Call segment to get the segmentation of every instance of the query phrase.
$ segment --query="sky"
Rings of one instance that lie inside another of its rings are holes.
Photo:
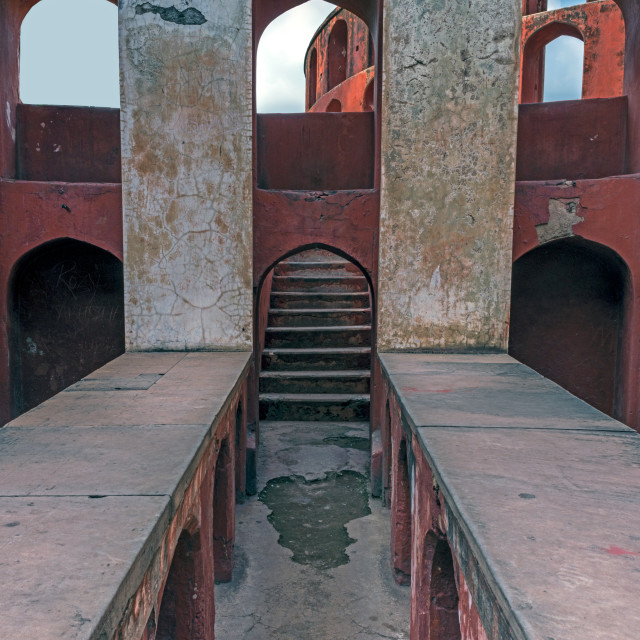
[[[23,23],[21,35],[21,98],[24,103],[81,105],[119,107],[119,96],[117,7],[106,0],[41,0],[28,14]],[[257,58],[257,108],[259,112],[300,112],[304,110],[304,56],[308,45],[316,30],[335,6],[322,0],[311,0],[279,17],[267,27],[260,41]],[[551,43],[547,50],[547,70],[560,69],[564,72],[545,77],[545,100],[576,99],[580,97],[582,56],[582,43],[574,38],[562,37]],[[549,9],[575,5],[577,0],[548,0]]]

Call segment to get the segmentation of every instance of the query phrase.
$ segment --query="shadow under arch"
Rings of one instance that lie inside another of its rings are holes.
[[[44,401],[124,352],[124,287],[122,262],[113,254],[93,244],[70,238],[60,238],[39,245],[27,252],[14,264],[9,280],[7,301],[11,400],[11,412],[14,417]]]
[[[258,309],[265,281],[279,263],[297,254],[310,250],[325,250],[347,260],[357,267],[367,280],[371,299],[372,322],[375,327],[375,290],[370,273],[365,269],[361,263],[344,251],[337,247],[323,243],[312,242],[307,244],[301,245],[284,253],[270,264],[259,277],[256,292],[256,301],[258,304]]]
[[[584,35],[576,25],[558,21],[555,21],[545,25],[531,34],[524,45],[522,60],[522,67],[520,103],[534,103],[543,102],[545,66],[545,48],[549,43],[558,38],[564,36],[572,37],[584,42]]]
[[[602,244],[572,236],[548,242],[520,256],[513,264],[509,351],[511,355],[607,414],[622,419],[626,391],[623,384],[626,367],[626,344],[630,323],[630,305],[633,297],[631,271],[618,253]]]

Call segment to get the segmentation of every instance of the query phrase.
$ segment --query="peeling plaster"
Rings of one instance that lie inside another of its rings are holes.
[[[123,203],[125,226],[125,294],[127,350],[179,349],[251,349],[252,337],[251,75],[251,17],[249,1],[221,0],[216,3],[215,18],[203,23],[198,31],[184,30],[173,21],[139,20],[141,6],[129,0],[121,1],[121,35]],[[200,0],[191,4],[211,8],[211,3]]]
[[[543,244],[552,240],[574,236],[573,226],[580,222],[584,221],[584,217],[579,217],[576,213],[580,206],[580,198],[572,198],[570,199],[549,199],[548,212],[549,210],[549,219],[547,223],[543,223],[536,225],[536,229],[539,243]]]
[[[378,334],[379,350],[426,349],[507,349],[515,166],[520,18],[519,3],[509,0],[462,3],[452,0],[411,3],[401,0],[390,0],[385,12],[383,61],[382,156]]]
[[[191,7],[187,8],[183,11],[176,9],[175,6],[165,7],[160,7],[147,2],[137,6],[135,10],[137,16],[147,13],[157,14],[163,20],[181,25],[199,25],[203,24],[207,21],[201,11]]]

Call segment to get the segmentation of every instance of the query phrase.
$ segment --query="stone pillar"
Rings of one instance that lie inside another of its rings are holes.
[[[252,341],[252,325],[251,74],[251,0],[120,0],[121,113],[124,227],[126,340],[127,350],[201,349],[213,348],[250,350]]]
[[[521,9],[519,0],[426,0],[422,2],[386,0],[384,18],[381,215],[380,237],[378,346],[380,351],[418,349],[480,350],[507,350],[517,115],[517,100]]]

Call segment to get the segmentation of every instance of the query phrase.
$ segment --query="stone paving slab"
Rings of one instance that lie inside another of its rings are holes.
[[[0,639],[110,638],[162,538],[208,442],[215,434],[217,421],[246,372],[252,354],[244,352],[215,352],[207,353],[128,353],[86,377],[97,384],[93,391],[62,392],[0,429],[0,564]],[[114,390],[123,381],[157,377],[146,390]]]
[[[98,632],[102,618],[112,610],[123,609],[131,595],[127,590],[140,584],[148,558],[144,552],[144,548],[155,549],[169,522],[169,499],[165,496],[151,497],[111,497],[92,499],[80,497],[58,498],[0,498],[0,636],[7,640],[77,640],[91,637]]]
[[[493,580],[493,593],[503,593],[509,604],[504,608],[517,618],[526,638],[564,640],[630,640],[640,637],[640,609],[637,602],[640,591],[640,438],[636,433],[621,434],[519,429],[476,429],[420,428],[417,433],[448,504],[462,525],[484,568],[485,577]]]
[[[632,432],[628,428],[577,398],[548,379],[504,354],[488,355],[393,354],[386,353],[379,356],[383,366],[400,398],[404,411],[414,427],[430,426],[553,429],[567,429]]]
[[[209,428],[201,425],[150,425],[133,427],[48,427],[18,428],[6,427],[0,430],[0,496],[63,495],[172,495],[204,441]]]
[[[80,391],[59,394],[12,421],[10,426],[128,426],[156,424],[211,424],[218,414],[247,362],[248,354],[244,352],[215,352],[211,353],[168,354],[173,358],[168,360],[165,353],[126,354],[109,365],[108,374],[102,369],[87,377],[118,380],[124,377],[135,377],[143,374],[158,373],[158,368],[170,371],[147,390],[126,390]],[[115,365],[122,357],[126,376]]]

